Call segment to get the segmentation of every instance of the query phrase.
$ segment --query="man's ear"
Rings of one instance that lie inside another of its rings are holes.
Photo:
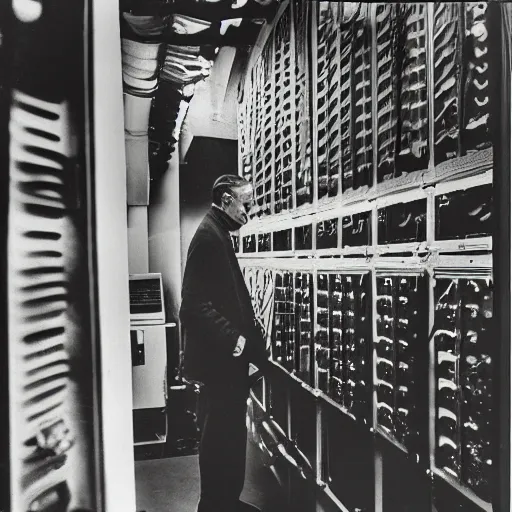
[[[227,192],[224,192],[222,195],[221,200],[223,205],[229,206],[233,201],[233,197]]]

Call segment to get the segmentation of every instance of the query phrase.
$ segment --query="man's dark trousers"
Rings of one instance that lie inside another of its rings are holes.
[[[245,382],[241,385],[235,386],[231,383],[217,383],[207,384],[202,387],[198,403],[198,420],[202,430],[199,458],[201,485],[201,496],[197,512],[236,512],[239,505],[239,498],[244,486],[246,458],[247,436],[246,420],[247,400],[249,393],[249,386]]]

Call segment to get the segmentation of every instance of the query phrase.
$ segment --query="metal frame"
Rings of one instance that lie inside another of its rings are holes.
[[[373,154],[373,181],[371,187],[341,192],[342,173],[340,173],[340,192],[336,197],[318,199],[318,120],[317,115],[318,75],[317,58],[319,5],[311,1],[309,13],[310,36],[309,41],[310,103],[312,155],[312,203],[296,207],[296,172],[293,176],[293,208],[278,214],[255,219],[241,229],[241,241],[247,234],[278,231],[291,228],[293,245],[291,251],[240,254],[241,267],[264,267],[273,271],[306,272],[313,274],[313,302],[312,321],[315,326],[317,313],[317,277],[319,272],[331,273],[370,272],[372,293],[375,298],[377,275],[383,273],[387,275],[426,274],[429,305],[428,329],[432,329],[434,320],[433,301],[433,286],[436,275],[447,275],[457,269],[468,275],[492,275],[492,237],[442,241],[435,240],[435,198],[442,194],[493,183],[493,149],[489,148],[435,165],[433,92],[434,88],[434,5],[426,3],[427,82],[429,133],[429,155],[427,168],[381,183],[377,183],[377,74],[376,17],[377,5],[370,6],[369,13],[371,28],[372,51],[371,55]],[[378,245],[378,210],[385,207],[424,198],[427,202],[427,233],[425,242]],[[433,450],[435,443],[435,409],[434,344],[430,339],[428,349],[430,354],[429,373],[429,407],[430,469],[426,472],[444,479],[462,494],[486,511],[491,510],[467,488],[435,469]],[[350,416],[344,408],[317,389],[318,384],[316,355],[313,355],[314,385],[310,386],[301,382],[303,388],[313,394],[317,400],[317,484],[340,510],[347,510],[322,479],[322,424],[321,403],[325,402]],[[367,246],[342,248],[342,217],[370,210],[371,243]],[[336,249],[317,249],[316,227],[318,222],[338,217],[338,245]],[[382,512],[382,455],[377,448],[375,454],[375,512]],[[295,227],[312,225],[312,250],[295,250]],[[402,446],[377,428],[376,413],[375,366],[372,361],[373,422],[369,427],[370,431],[403,450]],[[295,66],[295,4],[290,1],[292,66]],[[293,86],[292,97],[292,150],[295,156],[295,90]],[[376,301],[372,300],[372,333],[376,337]],[[277,21],[288,5],[287,0],[278,12]],[[276,363],[291,379],[301,381]],[[288,410],[287,427],[291,433],[291,416]],[[292,69],[292,83],[295,84],[295,69]],[[275,27],[266,34],[274,33]]]
[[[492,236],[463,239],[457,239],[445,241],[435,240],[435,199],[438,195],[459,190],[463,190],[492,183],[492,169],[487,169],[485,172],[456,180],[439,183],[431,187],[421,187],[408,191],[404,190],[372,200],[364,200],[360,203],[345,205],[332,203],[330,208],[299,216],[290,213],[256,221],[251,223],[240,230],[241,236],[282,230],[291,228],[294,240],[294,228],[312,223],[314,227],[318,222],[335,218],[339,219],[338,233],[340,238],[337,249],[327,250],[316,249],[316,229],[313,229],[313,248],[310,252],[314,255],[322,256],[329,255],[371,254],[376,255],[409,252],[415,253],[429,251],[433,253],[442,252],[463,252],[478,250],[492,251]],[[427,199],[427,237],[425,241],[399,244],[378,244],[378,237],[377,210],[404,202],[410,202],[419,199]],[[344,216],[365,212],[372,211],[372,244],[367,246],[354,247],[343,249],[341,242],[342,231],[341,220]],[[263,257],[274,256],[295,257],[297,254],[294,243],[291,250],[278,253],[266,252]]]

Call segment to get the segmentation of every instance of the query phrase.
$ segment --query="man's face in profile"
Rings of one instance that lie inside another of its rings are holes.
[[[224,207],[226,214],[239,224],[244,226],[248,221],[248,214],[253,205],[254,200],[253,197],[254,193],[252,185],[248,184],[241,187],[234,188],[230,194],[227,195],[231,197],[231,202],[227,201],[226,207]]]

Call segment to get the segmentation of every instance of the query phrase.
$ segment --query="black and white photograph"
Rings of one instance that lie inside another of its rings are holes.
[[[4,0],[0,12],[0,512],[506,512],[511,510],[511,226],[512,2],[356,2],[309,0]]]

